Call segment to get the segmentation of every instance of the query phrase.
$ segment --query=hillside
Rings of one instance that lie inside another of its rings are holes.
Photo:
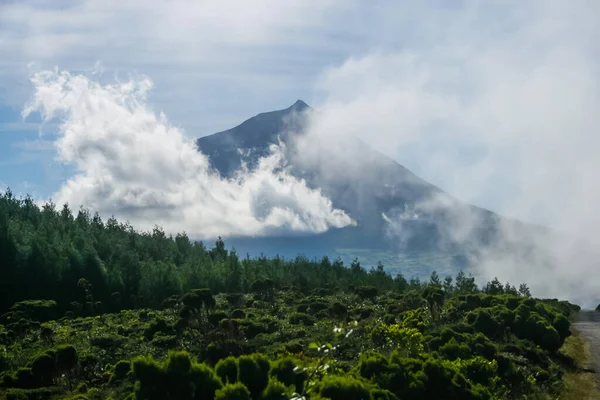
[[[300,253],[312,256],[325,254],[346,256],[349,261],[348,253],[374,263],[382,258],[392,261],[402,254],[401,259],[415,261],[433,254],[444,257],[444,264],[451,268],[468,266],[466,254],[503,239],[499,234],[499,224],[509,225],[515,230],[525,233],[531,228],[503,218],[487,210],[460,202],[437,187],[418,177],[399,163],[370,147],[368,143],[355,138],[346,138],[329,146],[310,141],[314,138],[308,138],[302,143],[310,117],[316,112],[304,102],[299,100],[287,109],[259,114],[228,130],[199,138],[197,142],[198,149],[209,157],[212,167],[224,176],[231,176],[243,163],[252,169],[260,158],[269,154],[269,147],[281,140],[286,146],[289,169],[293,175],[306,180],[309,187],[321,190],[333,203],[334,207],[344,210],[357,222],[358,226],[332,230],[324,234],[306,237],[242,238],[226,238],[242,253],[256,254],[254,250],[260,248],[265,254],[294,256]],[[468,230],[467,234],[455,235],[455,230]],[[426,272],[429,266],[417,262]],[[469,220],[470,226],[463,226]]]

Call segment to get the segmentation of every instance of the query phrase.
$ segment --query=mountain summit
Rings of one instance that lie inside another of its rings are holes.
[[[287,109],[261,113],[245,121],[234,128],[197,139],[197,146],[205,154],[209,156],[212,165],[222,176],[231,176],[241,165],[243,154],[250,155],[249,165],[253,165],[257,159],[268,154],[270,145],[278,143],[278,138],[284,137],[290,132],[303,130],[304,114],[312,110],[304,101],[298,100]]]

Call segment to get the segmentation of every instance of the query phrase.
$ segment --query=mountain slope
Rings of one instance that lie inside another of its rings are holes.
[[[336,249],[366,249],[410,253],[441,252],[456,255],[490,242],[497,234],[500,217],[489,211],[459,202],[440,189],[418,177],[397,162],[373,149],[365,142],[350,137],[338,142],[317,143],[315,137],[302,141],[310,115],[314,112],[305,102],[299,100],[287,109],[259,114],[228,130],[197,139],[198,149],[208,156],[212,165],[221,175],[231,176],[243,163],[252,169],[259,158],[269,154],[269,147],[280,140],[286,144],[288,161],[293,175],[305,179],[310,187],[319,189],[332,200],[334,207],[343,209],[358,222],[358,226],[331,230],[324,234],[300,238],[272,238],[268,241],[261,241],[261,249],[269,242],[276,249],[265,248],[265,253],[274,251],[284,255],[295,255],[299,252],[317,255],[336,253]],[[242,248],[250,248],[258,238],[233,238],[233,243]],[[471,221],[466,232],[456,235],[456,228],[462,225],[465,219]]]

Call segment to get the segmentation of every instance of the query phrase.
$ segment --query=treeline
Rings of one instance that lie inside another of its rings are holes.
[[[326,257],[318,261],[300,257],[290,260],[277,257],[241,258],[236,252],[227,250],[222,240],[218,240],[213,248],[208,248],[201,242],[192,241],[185,233],[169,236],[158,226],[150,232],[137,232],[127,223],[119,222],[114,218],[103,221],[98,214],[92,215],[84,208],[75,213],[66,204],[59,210],[50,202],[40,207],[30,198],[15,198],[8,189],[0,198],[0,312],[16,302],[27,299],[53,299],[61,306],[88,300],[85,296],[92,294],[94,302],[99,301],[109,305],[113,296],[118,293],[122,308],[157,307],[162,300],[172,295],[184,293],[193,288],[206,287],[215,292],[248,292],[257,280],[271,279],[278,287],[286,285],[301,289],[335,285],[343,289],[353,285],[373,285],[383,289],[392,289],[408,284],[402,277],[393,278],[384,272],[382,267],[366,272],[357,261],[349,269],[339,260],[331,261]],[[89,283],[91,290],[76,286],[82,277]]]
[[[0,313],[16,302],[28,299],[47,299],[56,301],[63,310],[73,307],[73,303],[100,302],[110,307],[118,300],[119,308],[157,307],[166,297],[184,293],[194,288],[205,287],[215,292],[250,292],[255,281],[271,280],[276,288],[291,287],[301,291],[330,287],[346,290],[352,287],[370,285],[382,290],[403,289],[422,285],[417,278],[407,281],[401,274],[394,277],[384,271],[382,264],[367,271],[357,260],[347,267],[341,260],[332,260],[324,256],[321,260],[310,260],[302,256],[292,259],[259,257],[255,258],[242,258],[234,251],[228,251],[220,238],[211,249],[200,242],[193,241],[184,233],[170,236],[157,226],[150,232],[136,232],[131,225],[110,218],[106,221],[82,208],[76,214],[66,205],[59,209],[51,202],[39,207],[30,197],[16,198],[8,189],[0,198]],[[457,289],[471,293],[475,285],[473,279],[462,274],[456,281]],[[515,288],[504,287],[498,282],[490,286],[493,291],[517,292]],[[77,285],[83,277],[87,285]]]

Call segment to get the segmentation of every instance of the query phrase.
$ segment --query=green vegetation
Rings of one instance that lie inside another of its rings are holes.
[[[555,398],[564,390],[563,376],[570,364],[561,348],[571,335],[569,317],[579,307],[553,299],[532,299],[526,284],[517,288],[494,280],[478,289],[473,278],[462,273],[442,280],[434,271],[427,282],[387,274],[382,265],[367,271],[356,260],[347,268],[341,261],[269,258],[239,259],[235,252],[227,251],[221,239],[210,249],[183,236],[169,237],[156,227],[151,233],[139,233],[111,218],[105,223],[81,209],[75,218],[66,206],[58,213],[51,204],[39,208],[29,199],[14,199],[9,192],[0,198],[0,399],[273,399],[391,400],[415,398],[440,399],[478,399]]]

